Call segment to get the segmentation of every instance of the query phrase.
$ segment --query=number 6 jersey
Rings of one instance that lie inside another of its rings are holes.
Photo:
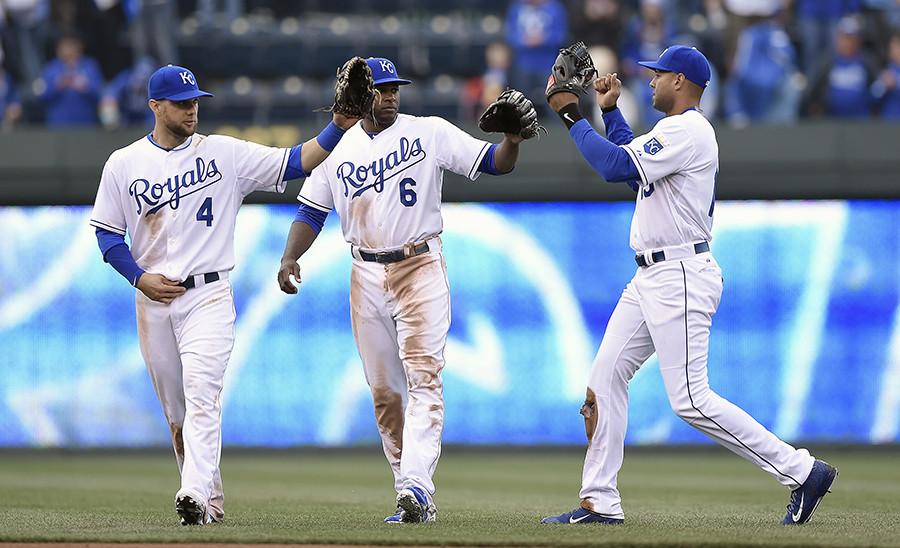
[[[283,178],[290,150],[265,146],[225,136],[195,134],[175,149],[167,150],[156,144],[149,135],[111,154],[104,167],[90,222],[92,226],[123,235],[130,233],[132,254],[139,266],[147,272],[161,274],[170,279],[181,281],[194,274],[231,270],[234,266],[234,235],[237,212],[245,196],[256,190],[284,192]]]
[[[443,170],[448,170],[475,180],[480,174],[478,169],[490,143],[475,138],[440,117],[422,117],[400,114],[392,125],[371,137],[359,123],[349,129],[328,158],[314,170],[303,185],[297,200],[307,205],[327,213],[334,209],[338,212],[346,241],[368,250],[391,249],[422,240],[442,232],[442,219],[440,211]]]

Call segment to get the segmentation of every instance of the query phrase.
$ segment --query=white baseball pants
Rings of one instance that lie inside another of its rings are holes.
[[[234,344],[235,310],[230,282],[225,279],[191,289],[167,305],[150,300],[140,291],[136,291],[136,315],[141,351],[158,397],[171,430],[176,459],[181,475],[181,492],[189,492],[207,506],[208,515],[220,522],[224,515],[224,498],[219,466],[221,450],[221,406],[220,399],[226,367]]]
[[[783,485],[795,488],[804,482],[811,470],[814,460],[806,449],[796,449],[776,437],[745,412],[710,390],[707,373],[708,344],[712,319],[719,303],[723,287],[720,267],[708,251],[682,260],[664,261],[639,270],[624,291],[610,319],[590,374],[587,399],[584,408],[589,442],[583,470],[581,497],[584,508],[612,517],[624,517],[617,485],[617,475],[622,463],[628,412],[628,383],[639,368],[656,351],[661,371],[671,407],[686,422],[738,455],[754,463],[777,479]]]
[[[393,472],[395,491],[416,485],[433,497],[435,488],[432,478],[440,455],[444,413],[441,373],[444,366],[444,353],[450,322],[450,296],[445,264],[438,238],[429,241],[432,251],[396,263],[382,264],[354,259],[351,276],[351,315],[353,332],[374,402],[375,415],[385,454]]]

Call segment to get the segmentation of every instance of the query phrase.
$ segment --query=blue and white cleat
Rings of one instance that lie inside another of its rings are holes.
[[[421,488],[413,486],[414,487],[404,488],[398,493],[397,500],[397,504],[400,511],[400,520],[404,523],[423,523],[436,521],[436,508],[430,501],[426,493]]]
[[[541,523],[548,524],[594,524],[619,525],[624,523],[624,519],[612,517],[590,511],[581,507],[572,511],[558,515],[546,517],[541,520]]]
[[[809,522],[822,499],[831,489],[838,474],[838,470],[826,462],[816,459],[807,480],[798,488],[792,491],[783,525],[797,525]]]
[[[398,506],[394,514],[384,518],[383,522],[389,524],[398,524],[403,522],[403,516],[404,512],[403,509]]]

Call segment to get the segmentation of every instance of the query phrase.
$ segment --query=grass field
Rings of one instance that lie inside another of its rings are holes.
[[[84,454],[38,453],[0,453],[0,541],[91,542],[294,543],[568,546],[594,544],[711,546],[765,545],[900,546],[900,450],[824,450],[818,454],[841,469],[834,492],[825,498],[811,524],[801,527],[780,526],[789,493],[765,474],[720,448],[683,451],[628,450],[619,483],[627,516],[624,527],[539,525],[540,516],[576,507],[583,451],[577,450],[532,451],[526,450],[484,451],[446,450],[438,468],[438,524],[385,526],[380,520],[393,511],[391,478],[380,450],[249,453],[225,450],[222,467],[226,491],[226,521],[211,527],[179,527],[172,500],[178,485],[174,459],[163,453]]]

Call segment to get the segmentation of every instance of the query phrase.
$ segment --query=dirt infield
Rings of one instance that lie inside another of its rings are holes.
[[[175,548],[207,548],[226,547],[233,548],[237,546],[244,548],[320,548],[324,547],[333,548],[383,548],[390,545],[350,545],[328,544],[270,544],[208,543],[173,543],[169,544],[159,543],[78,543],[67,542],[63,543],[0,543],[0,548]],[[412,546],[402,545],[406,548],[435,548],[423,546]]]

